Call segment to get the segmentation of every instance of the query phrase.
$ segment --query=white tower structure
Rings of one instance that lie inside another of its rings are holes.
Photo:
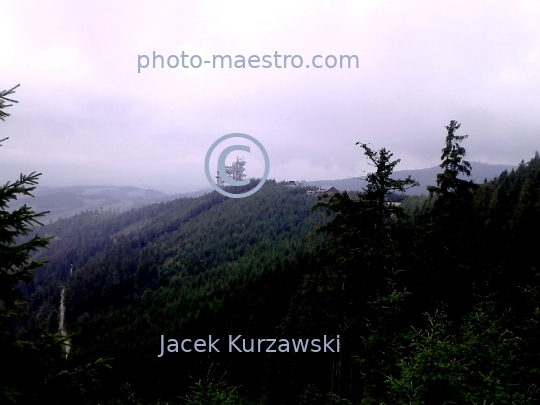
[[[231,166],[225,166],[225,172],[231,179],[235,181],[239,181],[243,180],[248,176],[244,172],[246,167],[244,167],[247,162],[242,158],[237,157],[236,161],[233,161]],[[225,187],[227,184],[221,177],[218,170],[217,172],[216,179],[216,184],[221,188]]]

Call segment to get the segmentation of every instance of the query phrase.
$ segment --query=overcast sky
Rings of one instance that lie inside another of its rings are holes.
[[[204,171],[204,158],[212,143],[225,134],[236,132],[252,135],[264,145],[270,157],[270,178],[315,180],[359,176],[367,167],[356,141],[364,142],[377,149],[384,146],[403,162],[395,169],[416,169],[438,165],[448,122],[454,118],[463,124],[458,133],[471,135],[464,143],[469,160],[512,165],[531,158],[540,147],[540,1],[293,1],[95,1],[77,2],[65,0],[33,1],[3,0],[0,4],[2,34],[0,57],[0,90],[22,84],[13,97],[20,103],[7,110],[13,115],[0,124],[0,139],[9,136],[0,151],[0,183],[5,183],[23,172],[42,171],[42,184],[52,186],[88,184],[129,185],[170,191],[190,191],[208,186]],[[264,68],[214,68],[209,63],[195,69],[188,64],[193,54],[211,62],[214,54],[244,55],[273,56],[276,52],[281,55],[301,55],[303,67]],[[327,55],[358,55],[359,68],[328,68],[323,64]],[[155,53],[165,57],[165,68],[150,66],[138,73],[138,56]],[[260,155],[244,153],[247,175],[261,176]],[[167,56],[180,56],[183,50],[188,68],[168,68]],[[320,70],[311,66],[314,55],[322,55]]]

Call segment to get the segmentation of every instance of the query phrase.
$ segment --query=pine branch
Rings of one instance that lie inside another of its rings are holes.
[[[14,103],[18,103],[18,101],[5,97],[9,95],[15,93],[15,89],[21,85],[19,84],[9,90],[5,90],[0,92],[0,120],[5,121],[5,117],[7,117],[11,115],[2,110],[13,105],[14,104],[6,104],[6,100],[8,102]]]

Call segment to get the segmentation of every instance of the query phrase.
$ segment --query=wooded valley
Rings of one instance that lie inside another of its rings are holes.
[[[9,373],[1,382],[3,403],[179,404],[529,404],[539,399],[540,363],[540,265],[538,255],[540,220],[540,157],[538,153],[514,171],[501,173],[498,178],[480,185],[457,176],[474,170],[465,160],[458,122],[449,122],[437,183],[428,188],[432,197],[406,197],[400,205],[386,202],[415,184],[414,179],[394,179],[391,174],[398,162],[385,147],[375,151],[365,144],[358,144],[358,156],[374,166],[363,193],[337,193],[316,198],[302,188],[271,181],[249,198],[231,199],[214,192],[195,198],[184,198],[127,211],[87,211],[22,234],[12,225],[16,217],[7,210],[9,199],[26,186],[20,183],[14,191],[9,184],[0,189],[2,274],[2,368]],[[221,338],[223,350],[229,335],[255,339],[340,339],[340,351],[300,352],[199,352],[167,351],[160,357],[162,334],[166,340]],[[67,358],[63,354],[65,339],[58,331],[61,288],[65,288],[66,326],[71,350]],[[32,260],[45,259],[43,266],[36,265],[33,277],[5,276]],[[13,249],[18,246],[27,253],[35,231],[44,238],[31,258]]]

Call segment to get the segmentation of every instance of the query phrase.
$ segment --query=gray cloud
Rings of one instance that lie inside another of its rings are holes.
[[[445,134],[444,126],[453,118],[463,123],[461,132],[471,136],[464,144],[470,159],[491,163],[515,164],[532,156],[538,147],[540,90],[540,6],[534,2],[479,1],[431,2],[328,1],[218,2],[169,1],[151,5],[146,2],[94,2],[86,4],[58,0],[49,2],[4,2],[0,7],[8,34],[0,60],[0,87],[7,88],[21,82],[10,119],[0,125],[0,135],[11,138],[0,151],[0,173],[4,182],[23,171],[36,170],[43,172],[43,184],[62,185],[101,183],[187,190],[206,186],[203,168],[204,154],[215,139],[229,132],[243,132],[254,136],[266,146],[271,158],[271,179],[349,177],[367,168],[355,141],[369,142],[375,148],[386,146],[402,159],[402,170],[437,165]],[[137,74],[137,55],[155,51],[165,56],[183,51],[209,58],[213,54],[301,54],[306,62],[315,54],[357,54],[361,63],[359,69],[149,69]]]

